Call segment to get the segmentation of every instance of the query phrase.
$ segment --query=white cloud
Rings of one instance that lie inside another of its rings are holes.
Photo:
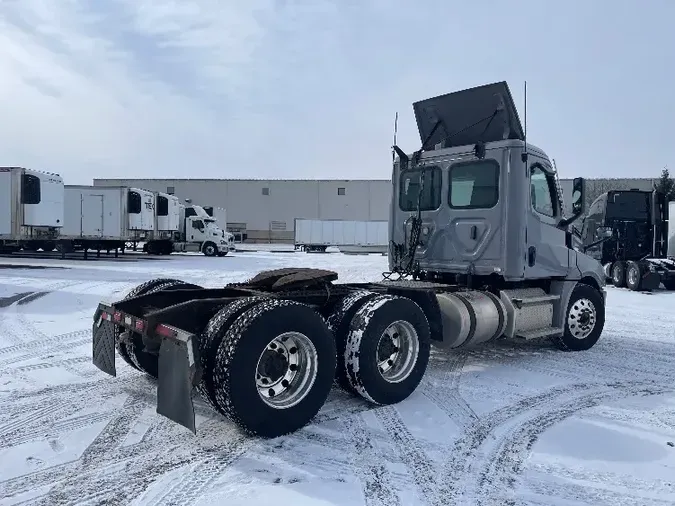
[[[55,2],[35,0],[19,0],[0,3],[0,92],[3,108],[0,136],[3,140],[0,155],[3,164],[27,165],[62,172],[70,182],[88,183],[94,175],[138,175],[142,172],[159,176],[166,170],[176,174],[181,166],[194,176],[200,164],[214,167],[227,159],[228,142],[218,135],[227,99],[235,98],[257,39],[263,34],[249,11],[224,10],[212,2],[182,2],[164,3],[145,1],[108,2],[105,12],[88,12],[86,8],[96,3],[75,0]],[[175,75],[161,76],[162,69],[175,68]],[[109,26],[121,20],[129,22],[127,26]]]

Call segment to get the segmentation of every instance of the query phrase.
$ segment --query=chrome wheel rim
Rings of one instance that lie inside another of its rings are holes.
[[[382,378],[389,383],[397,383],[406,379],[414,369],[419,352],[419,337],[413,325],[409,321],[400,320],[392,323],[386,328],[380,337],[377,348],[377,365]]]
[[[256,386],[261,399],[269,406],[275,409],[287,409],[296,405],[308,395],[316,379],[318,368],[318,356],[315,346],[307,336],[298,332],[288,332],[280,335],[269,342],[259,357],[255,373]]]
[[[595,327],[597,316],[594,304],[589,299],[583,298],[573,303],[567,318],[567,323],[570,331],[573,336],[578,339],[584,339],[589,336]]]
[[[638,281],[638,273],[636,268],[632,267],[628,270],[628,282],[632,285],[636,285]]]

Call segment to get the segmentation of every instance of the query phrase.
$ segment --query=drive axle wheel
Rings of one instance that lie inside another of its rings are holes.
[[[243,312],[230,326],[219,344],[212,375],[215,398],[219,410],[250,434],[266,437],[277,437],[294,431],[304,426],[317,414],[329,394],[335,373],[336,355],[334,339],[322,317],[309,306],[288,300],[268,299]]]
[[[158,355],[145,351],[141,334],[127,331],[119,333],[119,329],[116,329],[116,348],[119,354],[126,363],[134,368],[155,378],[158,378]],[[175,287],[186,288],[201,288],[200,286],[173,279],[155,279],[139,285],[130,291],[122,300],[126,300],[143,295],[146,295],[169,288]]]
[[[430,329],[426,316],[420,307],[410,299],[389,295],[378,295],[365,303],[356,313],[351,322],[344,355],[348,379],[353,389],[366,399],[374,403],[383,405],[397,403],[407,398],[418,386],[426,370],[430,353]]]
[[[564,332],[562,336],[557,336],[552,338],[555,345],[563,351],[581,351],[588,350],[596,344],[603,330],[605,318],[605,308],[602,294],[596,289],[584,283],[578,283],[572,292],[568,305],[565,318]]]

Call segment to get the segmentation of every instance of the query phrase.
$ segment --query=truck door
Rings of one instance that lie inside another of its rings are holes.
[[[87,236],[100,237],[103,235],[104,223],[103,200],[104,201],[103,195],[99,195],[81,194],[81,228],[80,232],[82,236]]]
[[[529,196],[530,204],[527,212],[525,277],[529,279],[567,276],[569,269],[569,251],[565,242],[565,231],[557,226],[562,216],[562,212],[557,193],[554,173],[548,161],[530,154],[531,164],[529,168]]]
[[[205,227],[204,222],[200,219],[188,219],[191,221],[191,225],[186,232],[188,233],[188,242],[203,242],[205,239]]]

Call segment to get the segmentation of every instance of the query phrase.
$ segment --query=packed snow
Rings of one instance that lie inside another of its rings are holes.
[[[220,258],[180,254],[158,260],[131,253],[120,259],[78,260],[0,258],[0,504],[77,505],[189,505],[367,505],[371,506],[480,504],[565,505],[666,505],[675,501],[675,293],[657,292],[646,294],[609,288],[606,327],[600,342],[588,352],[563,353],[544,341],[523,343],[497,342],[477,350],[448,354],[434,352],[425,378],[416,393],[398,405],[377,408],[335,389],[314,422],[296,433],[270,441],[246,437],[235,426],[196,401],[198,416],[197,436],[155,413],[154,382],[117,358],[118,378],[109,377],[91,364],[91,318],[99,300],[115,301],[140,282],[159,277],[179,278],[209,287],[246,279],[261,270],[289,266],[328,268],[339,272],[341,281],[376,281],[386,269],[385,255],[310,254],[290,251],[242,251]]]

